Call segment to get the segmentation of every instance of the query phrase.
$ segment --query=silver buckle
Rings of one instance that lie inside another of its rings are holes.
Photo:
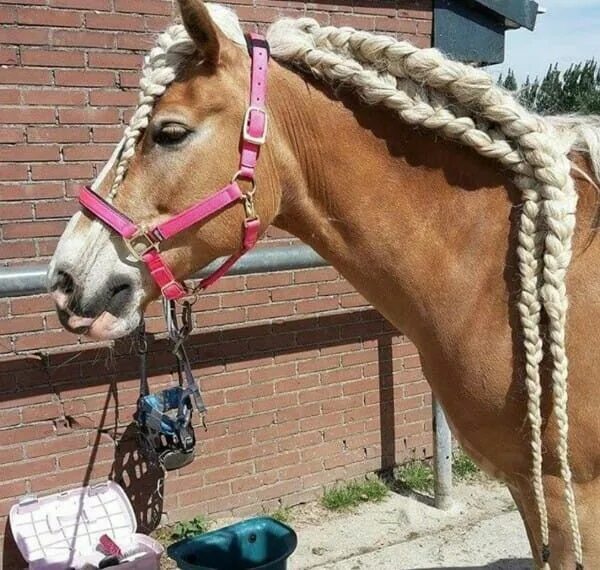
[[[257,145],[263,145],[266,141],[268,122],[268,117],[267,113],[265,109],[253,106],[249,106],[246,111],[243,124],[243,131],[242,136],[245,141],[250,142]],[[256,137],[250,134],[249,131],[250,116],[252,112],[262,113],[264,117],[264,124],[262,136]]]

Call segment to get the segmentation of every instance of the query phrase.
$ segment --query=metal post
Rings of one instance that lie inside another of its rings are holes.
[[[432,407],[434,427],[434,468],[435,506],[440,509],[447,510],[451,507],[452,501],[451,495],[452,491],[452,442],[451,433],[442,406],[434,397],[432,403]]]

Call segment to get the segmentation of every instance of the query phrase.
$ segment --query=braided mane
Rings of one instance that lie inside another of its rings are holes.
[[[577,199],[568,152],[573,149],[588,153],[596,176],[600,174],[600,118],[542,118],[526,110],[506,91],[498,87],[486,72],[448,59],[435,49],[420,49],[407,42],[350,28],[322,27],[314,19],[283,19],[273,24],[267,33],[274,58],[332,84],[349,86],[368,105],[383,105],[395,111],[403,122],[431,130],[474,149],[481,155],[498,160],[501,166],[513,172],[515,183],[523,194],[517,245],[521,290],[518,305],[524,342],[528,417],[531,429],[532,479],[541,527],[542,544],[546,550],[549,542],[548,518],[542,479],[542,430],[540,366],[544,354],[540,325],[543,308],[548,320],[548,345],[552,358],[552,380],[553,402],[559,437],[557,448],[576,561],[582,565],[582,548],[568,456],[568,429],[567,396],[568,362],[565,345],[565,327],[568,305],[565,277],[571,258]],[[116,195],[156,101],[165,91],[183,65],[196,50],[182,25],[175,25],[159,36],[157,44],[145,59],[140,86],[139,102],[119,147],[99,178],[103,177],[116,162],[116,172],[109,195],[110,200]],[[207,4],[212,17],[224,33],[237,44],[244,45],[243,35],[235,14],[222,6]]]

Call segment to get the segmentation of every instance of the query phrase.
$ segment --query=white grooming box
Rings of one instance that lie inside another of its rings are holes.
[[[135,533],[137,525],[134,511],[123,489],[116,482],[111,481],[94,486],[80,488],[39,498],[28,496],[12,507],[9,515],[12,532],[19,550],[29,565],[29,570],[81,570],[95,567],[104,556],[97,549],[100,537],[106,534],[120,547],[124,554],[139,554],[134,560],[113,567],[119,570],[159,570],[161,556],[164,550],[161,544],[148,536]]]

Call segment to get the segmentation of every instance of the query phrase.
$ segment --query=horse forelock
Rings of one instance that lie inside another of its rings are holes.
[[[98,188],[105,176],[115,168],[115,173],[107,199],[111,201],[116,195],[135,153],[136,144],[147,126],[154,107],[158,99],[175,79],[178,72],[189,59],[190,55],[196,52],[196,46],[182,24],[174,24],[158,36],[156,44],[145,58],[140,81],[140,92],[137,106],[118,146],[119,151],[114,154],[93,185]],[[206,3],[207,8],[215,24],[226,37],[241,48],[245,43],[244,34],[236,14],[230,9],[219,4]]]

